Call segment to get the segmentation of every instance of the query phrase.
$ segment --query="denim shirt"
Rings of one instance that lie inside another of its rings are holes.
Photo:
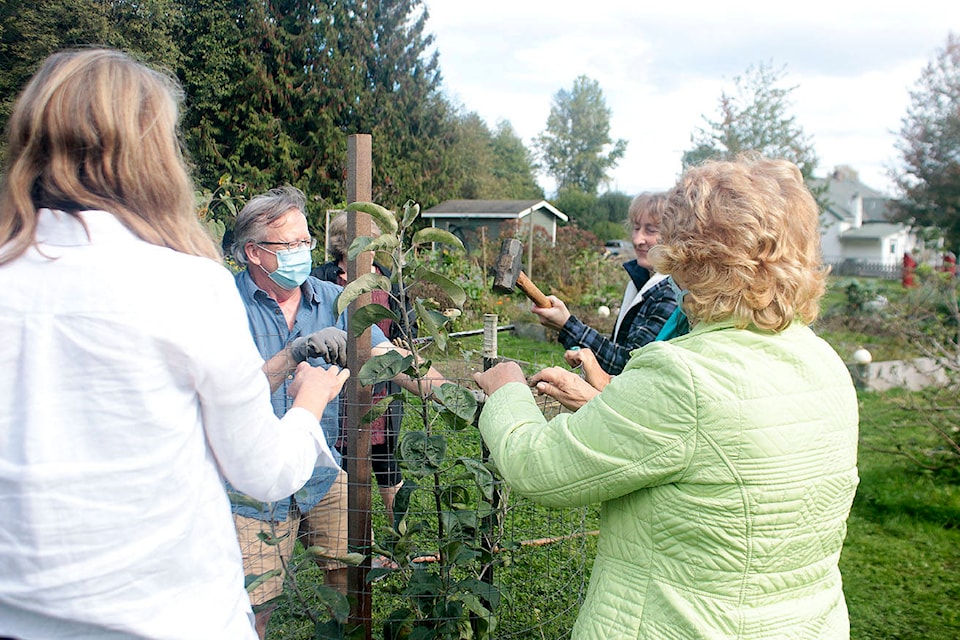
[[[336,300],[343,287],[310,276],[301,286],[302,299],[295,318],[293,329],[289,330],[282,310],[277,302],[255,284],[246,269],[236,275],[236,283],[247,312],[249,326],[257,348],[266,362],[294,339],[331,326],[347,330],[346,313],[336,317]],[[335,468],[315,468],[313,477],[292,497],[303,514],[317,505],[332,485],[338,473]],[[233,512],[239,515],[264,520],[282,521],[287,518],[291,500],[283,500],[276,503],[266,504],[259,510],[246,504],[233,504]],[[339,402],[330,402],[325,409],[320,424],[335,459],[340,463],[341,458],[335,447],[339,430]],[[286,392],[291,381],[288,377],[271,396],[274,413],[281,418],[292,405],[293,399]],[[380,328],[373,324],[371,328],[371,345],[378,345],[387,340]],[[308,360],[312,366],[330,367],[329,363],[318,357]]]

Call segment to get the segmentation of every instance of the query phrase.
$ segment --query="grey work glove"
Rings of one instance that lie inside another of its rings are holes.
[[[345,331],[336,327],[328,327],[306,336],[297,338],[290,343],[291,354],[295,362],[300,363],[309,358],[322,358],[328,362],[342,367],[346,366],[346,351],[347,335]]]

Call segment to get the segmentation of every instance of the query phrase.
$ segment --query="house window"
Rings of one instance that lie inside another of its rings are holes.
[[[895,240],[890,242],[889,247],[889,254],[892,255],[896,255],[897,253],[897,244]]]

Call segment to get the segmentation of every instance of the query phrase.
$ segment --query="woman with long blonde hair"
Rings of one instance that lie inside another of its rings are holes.
[[[23,90],[9,119],[6,163],[0,199],[0,540],[0,638],[256,638],[224,478],[242,492],[268,502],[295,493],[312,474],[315,464],[336,466],[317,423],[327,403],[336,397],[349,371],[301,366],[293,385],[294,408],[278,420],[271,409],[268,384],[233,280],[194,213],[193,188],[177,136],[179,87],[172,78],[111,49],[84,49],[57,53],[48,58]]]

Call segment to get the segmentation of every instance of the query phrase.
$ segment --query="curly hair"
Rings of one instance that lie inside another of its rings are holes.
[[[818,207],[797,166],[786,160],[744,157],[735,161],[712,161],[687,169],[670,192],[660,227],[661,242],[649,252],[651,261],[659,272],[670,274],[687,293],[682,306],[691,321],[713,322],[732,319],[739,329],[752,325],[765,330],[782,331],[796,319],[811,324],[817,317],[828,271],[821,263]]]

